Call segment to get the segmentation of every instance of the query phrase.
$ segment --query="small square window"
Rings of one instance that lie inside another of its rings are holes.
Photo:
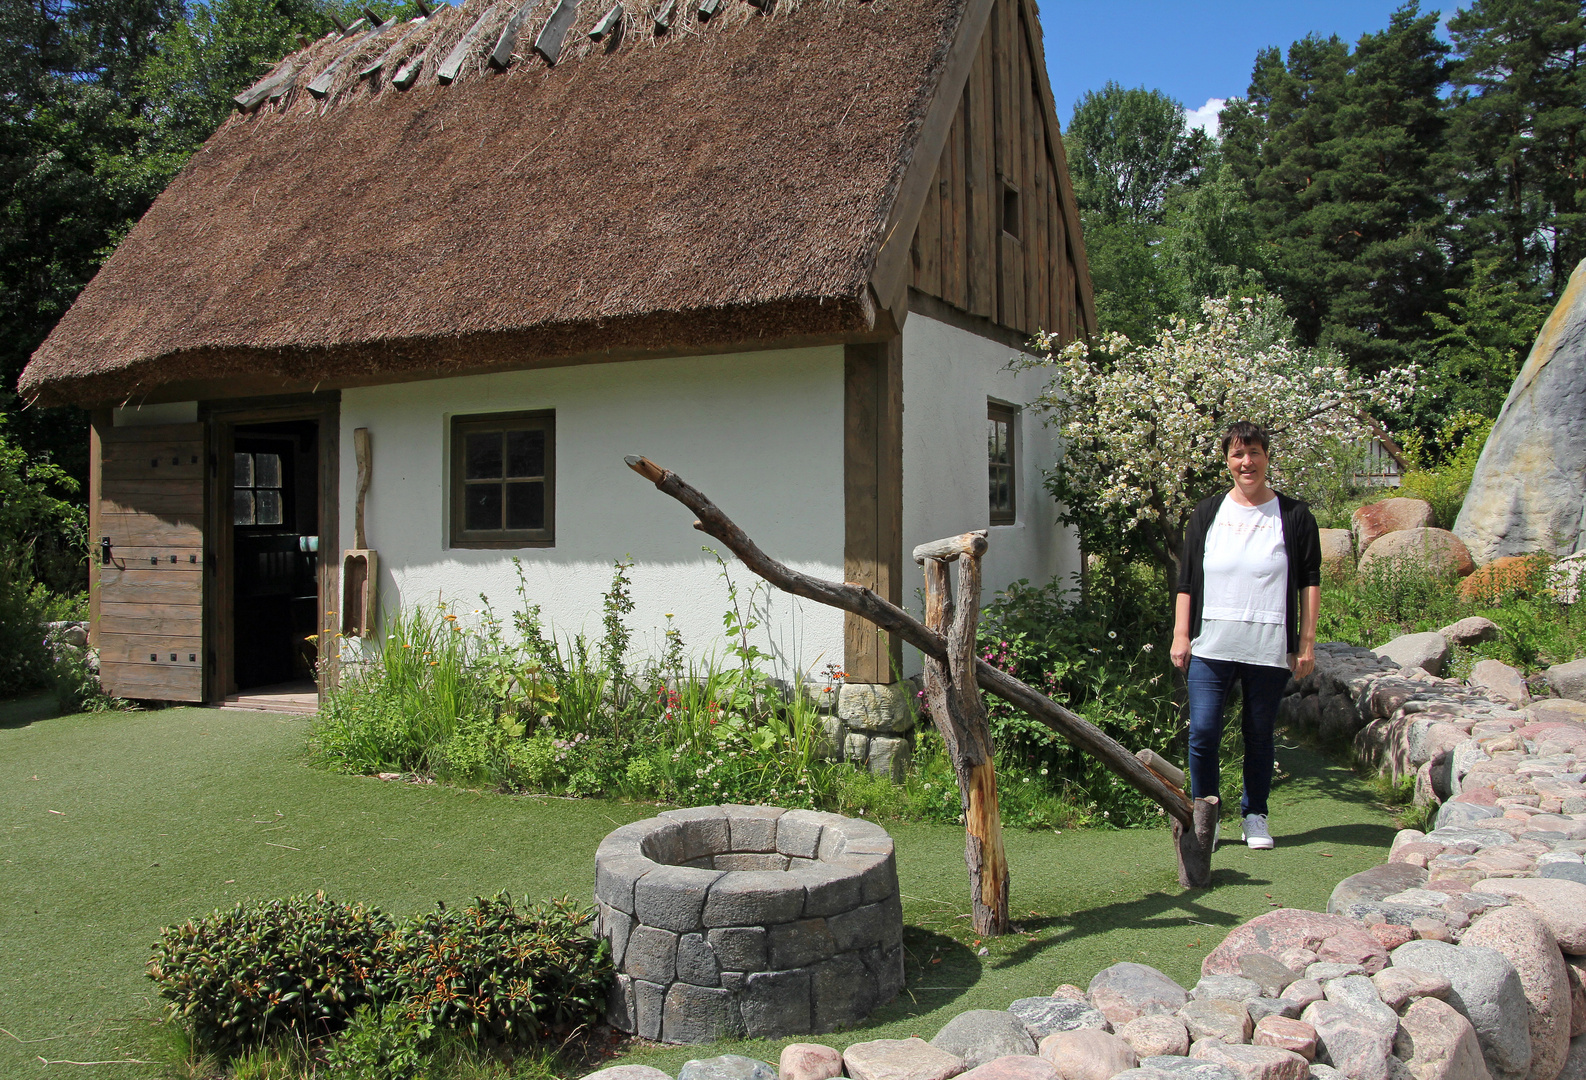
[[[1011,406],[995,402],[988,402],[988,462],[989,524],[994,525],[1007,525],[1016,523],[1016,410]]]
[[[451,540],[452,546],[488,548],[554,546],[554,413],[544,412],[454,418],[452,432],[453,446]]]
[[[281,455],[274,453],[247,453],[239,452],[234,454],[234,525],[255,526],[278,526],[284,524],[285,508],[281,489],[283,485]]]

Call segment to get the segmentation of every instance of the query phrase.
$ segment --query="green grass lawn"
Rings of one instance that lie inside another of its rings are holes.
[[[652,808],[604,801],[515,797],[328,774],[304,766],[304,720],[198,709],[55,717],[44,700],[0,703],[0,954],[0,1076],[162,1076],[161,1066],[119,1063],[149,1057],[159,1002],[142,969],[161,927],[235,902],[319,889],[402,914],[507,888],[518,894],[590,896],[595,845],[612,827],[650,815]],[[1097,969],[1122,959],[1149,963],[1190,986],[1204,957],[1233,926],[1278,904],[1320,909],[1337,879],[1381,861],[1395,826],[1364,781],[1309,750],[1280,748],[1279,761],[1291,775],[1273,794],[1274,852],[1252,853],[1233,843],[1217,853],[1214,889],[1189,894],[1179,889],[1167,830],[1012,832],[1007,837],[1017,934],[978,950],[969,929],[962,831],[951,827],[894,823],[909,957],[907,990],[860,1029],[822,1038],[836,1046],[877,1037],[930,1036],[955,1013],[1048,993],[1063,981],[1084,985]],[[636,1047],[629,1058],[673,1071],[700,1048]],[[756,1042],[729,1047],[774,1061],[781,1043]]]

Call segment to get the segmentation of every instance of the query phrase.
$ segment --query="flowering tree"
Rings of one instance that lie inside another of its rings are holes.
[[[1273,434],[1274,481],[1281,482],[1285,464],[1337,469],[1336,448],[1363,442],[1371,432],[1371,414],[1401,408],[1415,388],[1414,368],[1392,369],[1370,378],[1350,371],[1336,354],[1294,346],[1272,306],[1210,298],[1203,303],[1204,320],[1191,325],[1179,317],[1162,330],[1156,341],[1143,347],[1118,334],[1100,343],[1077,342],[1027,364],[1051,370],[1048,385],[1032,406],[1063,434],[1065,453],[1048,475],[1048,488],[1060,504],[1059,520],[1077,528],[1084,550],[1129,558],[1147,556],[1174,570],[1187,519],[1197,500],[1226,485],[1220,451],[1221,434],[1232,421],[1252,420]]]

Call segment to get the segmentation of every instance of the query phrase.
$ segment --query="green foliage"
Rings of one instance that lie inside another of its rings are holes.
[[[376,951],[393,926],[384,914],[362,905],[334,902],[321,893],[237,907],[164,930],[147,972],[157,984],[172,1017],[190,1025],[201,1043],[225,1049],[237,1049],[290,1029],[317,1037],[342,1027],[357,1008],[379,1001],[387,992],[375,967]]]
[[[1197,177],[1209,139],[1201,130],[1185,130],[1182,104],[1162,92],[1143,88],[1127,89],[1110,80],[1101,91],[1088,91],[1077,104],[1065,132],[1077,200],[1082,209],[1094,213],[1103,221],[1160,222],[1168,193]]]
[[[625,658],[630,646],[631,632],[623,620],[635,609],[631,595],[631,579],[628,572],[635,565],[630,557],[615,562],[612,582],[609,591],[602,595],[603,627],[604,631],[600,649],[601,661],[615,682],[621,683],[625,677]]]
[[[588,934],[593,912],[565,897],[538,904],[517,903],[504,891],[489,899],[477,898],[457,911],[441,906],[396,929],[383,948],[382,966],[391,972],[406,1015],[436,1029],[467,1033],[477,1039],[504,1045],[527,1045],[595,1021],[604,1008],[612,973],[609,944]]]
[[[1416,410],[1425,421],[1468,413],[1495,419],[1548,312],[1547,305],[1535,301],[1535,290],[1524,290],[1517,283],[1498,277],[1498,257],[1490,255],[1473,260],[1466,284],[1447,291],[1448,314],[1432,310],[1428,316],[1436,333],[1423,347],[1429,382]]]
[[[1438,434],[1438,444],[1447,451],[1443,465],[1413,469],[1403,475],[1398,494],[1422,499],[1431,504],[1438,526],[1451,529],[1457,518],[1493,422],[1490,417],[1463,411],[1454,414]],[[1410,442],[1410,454],[1417,459],[1421,448],[1419,439]]]
[[[341,1036],[331,1044],[324,1059],[329,1076],[350,1080],[419,1080],[424,1074],[434,1033],[433,1025],[424,1020],[411,1018],[400,1006],[364,1006],[357,1010]]]

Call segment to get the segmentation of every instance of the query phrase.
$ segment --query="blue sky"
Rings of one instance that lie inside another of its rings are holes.
[[[1060,122],[1066,128],[1075,104],[1087,90],[1099,89],[1110,79],[1126,86],[1162,90],[1193,111],[1204,107],[1208,100],[1244,95],[1257,51],[1272,44],[1286,50],[1289,44],[1311,32],[1338,36],[1352,44],[1364,33],[1385,28],[1399,0],[1220,0],[1216,3],[1189,0],[1038,0],[1049,72]],[[1445,18],[1459,5],[1422,3],[1422,10],[1441,10]]]

